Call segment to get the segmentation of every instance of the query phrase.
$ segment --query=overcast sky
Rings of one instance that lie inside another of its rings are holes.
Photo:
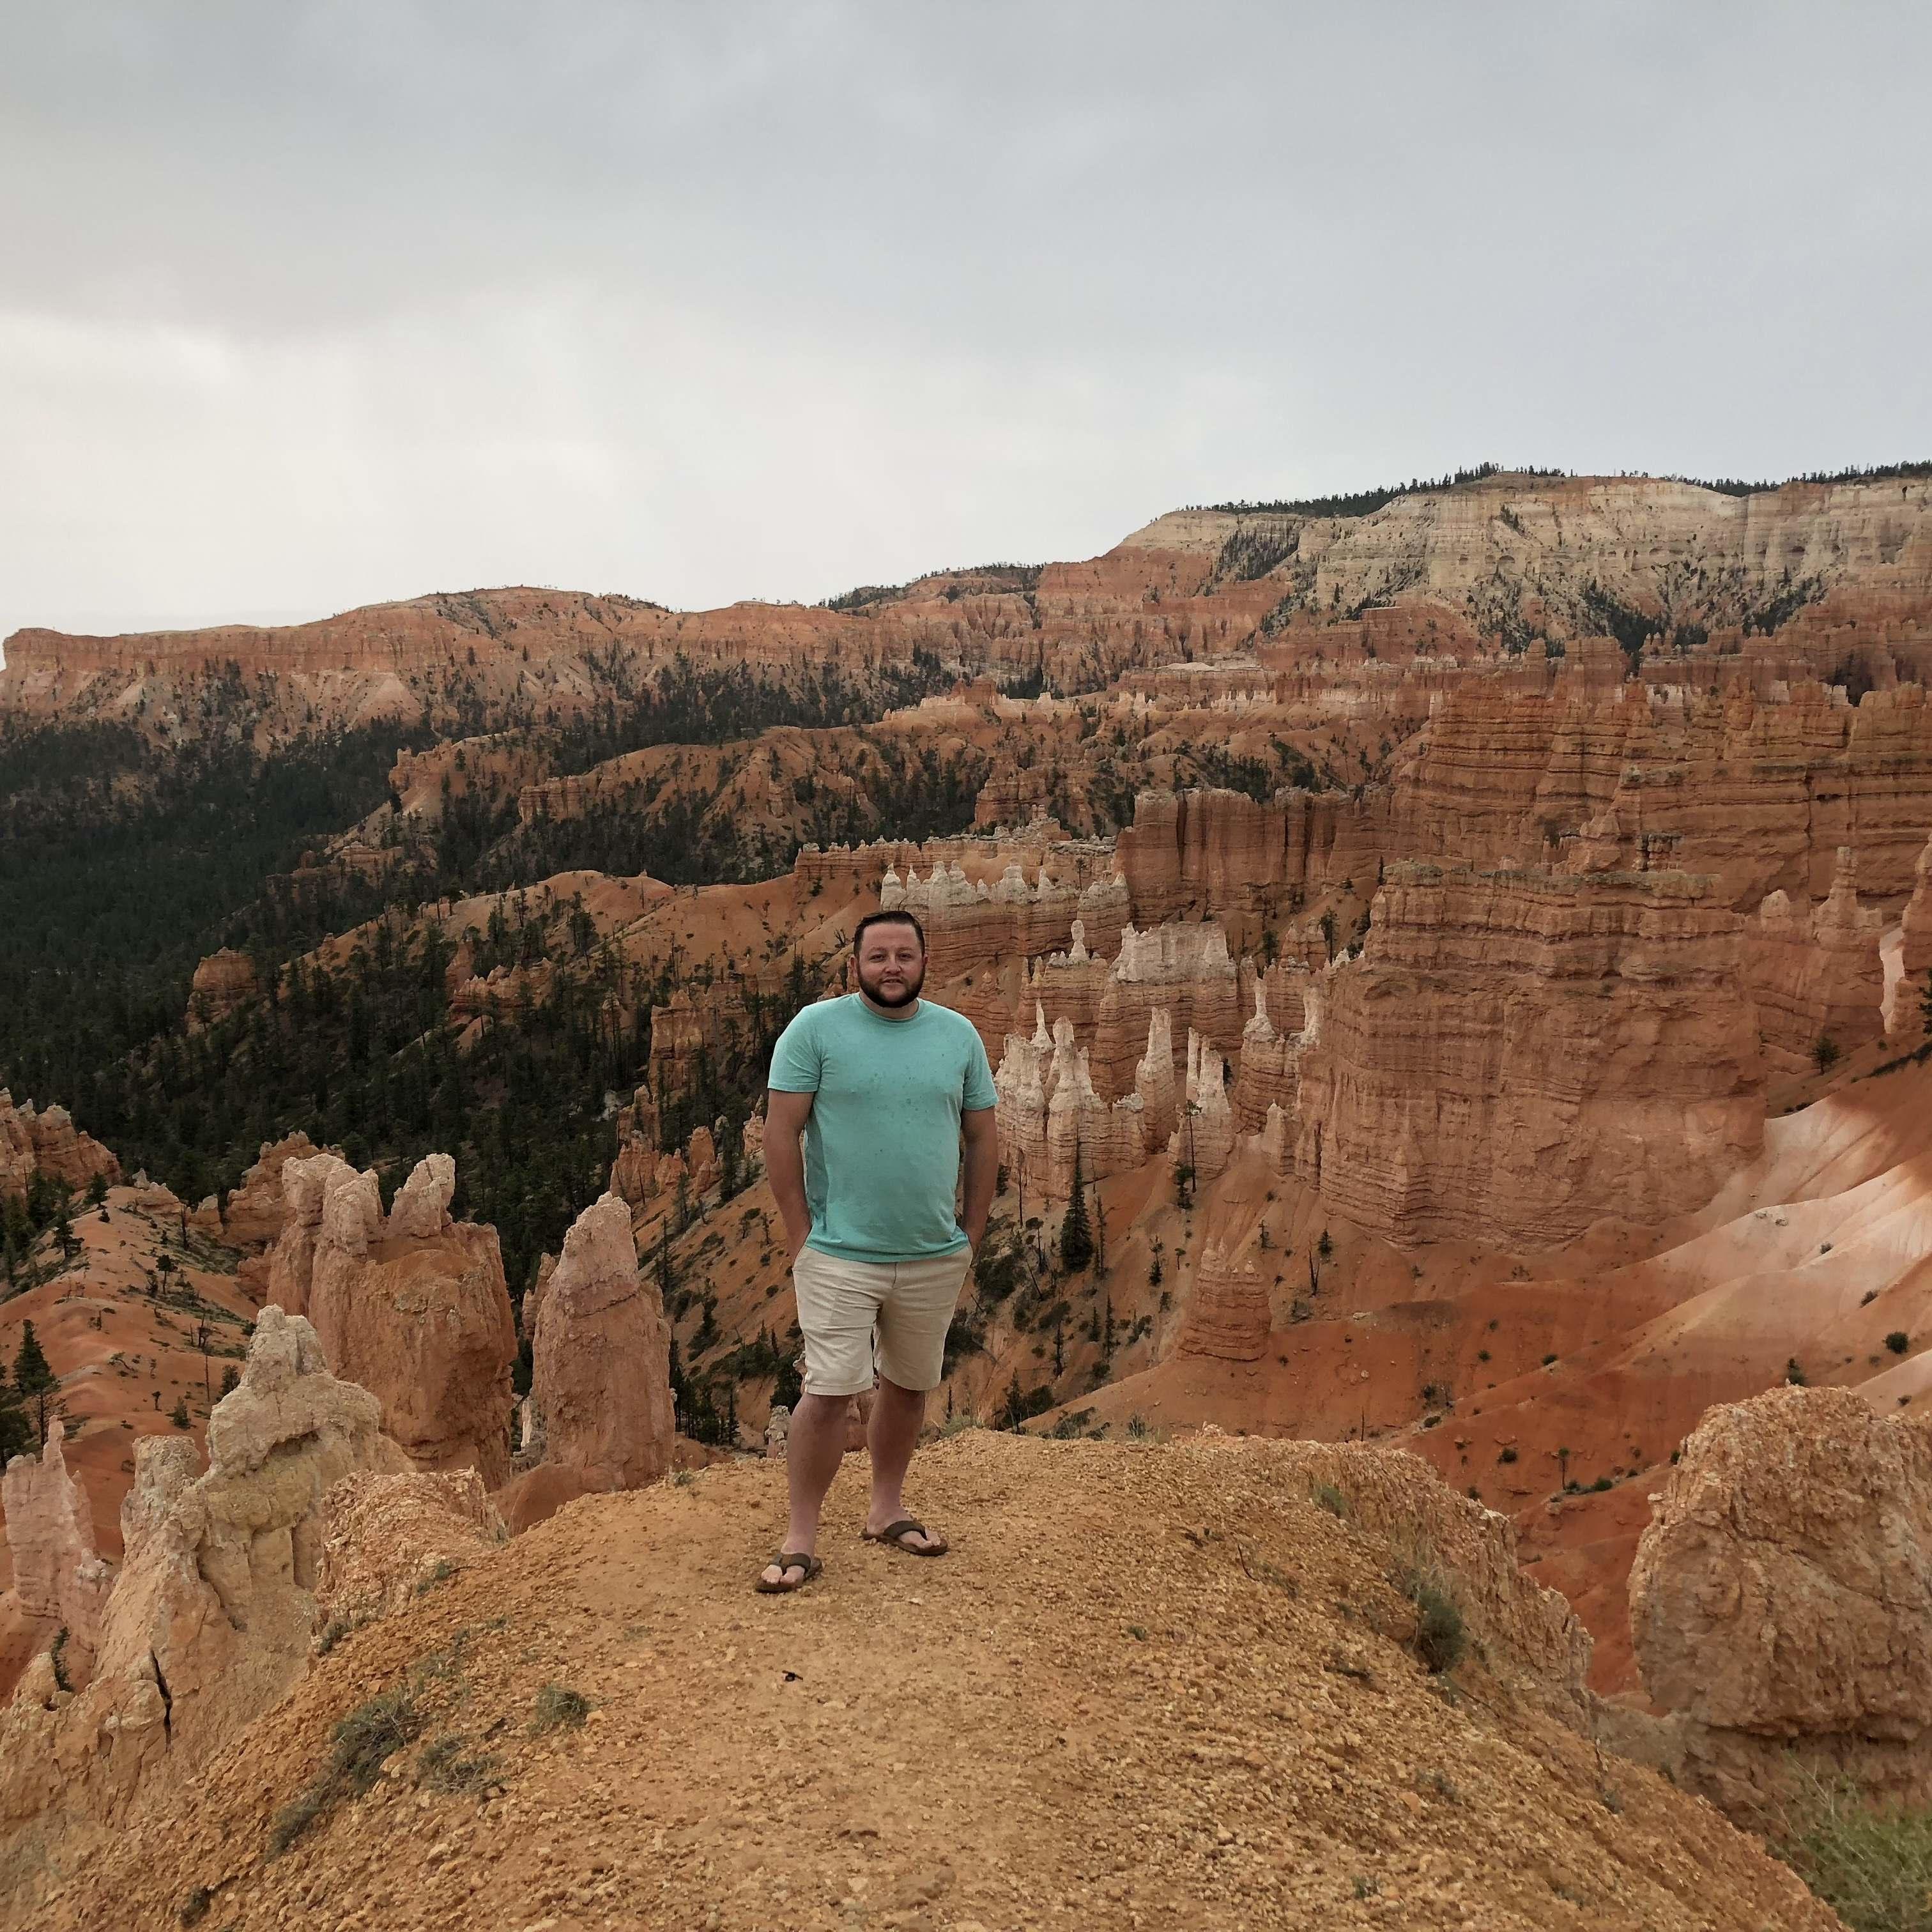
[[[536,582],[704,607],[742,596],[809,599],[948,565],[1090,556],[1166,507],[1360,487],[1479,460],[1756,476],[1932,455],[1932,6],[1902,4],[949,4],[550,3],[62,3],[0,11],[0,623],[98,630],[310,616],[432,590]]]

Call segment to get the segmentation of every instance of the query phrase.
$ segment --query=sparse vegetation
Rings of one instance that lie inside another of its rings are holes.
[[[1773,1847],[1855,1932],[1932,1932],[1932,1808],[1875,1806],[1851,1784],[1801,1771],[1792,1773],[1784,1804],[1786,1825],[1772,1839]]]
[[[268,1850],[271,1858],[282,1855],[311,1826],[346,1798],[361,1796],[370,1789],[390,1756],[414,1740],[422,1725],[412,1693],[400,1689],[379,1694],[352,1710],[333,1727],[330,1756],[323,1768],[298,1796],[278,1812],[269,1829]]]
[[[1454,1670],[1466,1654],[1468,1639],[1465,1621],[1460,1609],[1442,1578],[1425,1575],[1415,1579],[1410,1590],[1418,1614],[1415,1646],[1418,1654],[1431,1673],[1439,1674]]]
[[[1910,1346],[1910,1336],[1904,1330],[1894,1330],[1888,1334],[1885,1338],[1885,1346],[1894,1354],[1903,1355],[1907,1352]]]
[[[448,1793],[471,1792],[483,1790],[494,1780],[501,1760],[494,1754],[470,1754],[467,1739],[463,1733],[452,1732],[442,1734],[424,1745],[416,1761],[417,1780],[430,1790]]]
[[[590,1708],[588,1700],[575,1690],[556,1682],[545,1684],[537,1694],[530,1729],[532,1735],[541,1735],[562,1728],[580,1728],[586,1720]]]

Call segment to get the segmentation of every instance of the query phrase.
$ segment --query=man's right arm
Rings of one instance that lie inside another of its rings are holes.
[[[771,1189],[785,1225],[790,1260],[794,1263],[812,1228],[806,1194],[801,1138],[815,1096],[810,1092],[794,1092],[769,1088],[763,1152]]]

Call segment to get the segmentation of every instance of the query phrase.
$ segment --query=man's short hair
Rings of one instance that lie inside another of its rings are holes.
[[[910,926],[917,936],[922,955],[926,951],[926,936],[919,920],[910,912],[902,910],[889,910],[866,916],[860,921],[852,940],[853,956],[856,959],[860,955],[866,932],[873,926],[890,923]]]

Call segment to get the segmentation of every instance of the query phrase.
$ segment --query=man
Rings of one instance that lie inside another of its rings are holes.
[[[772,1054],[764,1144],[766,1169],[788,1234],[806,1367],[788,1442],[790,1521],[783,1545],[755,1586],[767,1593],[795,1590],[820,1572],[816,1546],[821,1506],[843,1456],[850,1399],[877,1383],[868,1430],[872,1488],[864,1535],[908,1554],[934,1558],[946,1552],[946,1540],[904,1513],[902,1490],[929,1391],[942,1378],[945,1335],[990,1210],[998,1166],[994,1088],[984,1048],[969,1021],[920,998],[926,959],[922,928],[910,914],[886,911],[861,920],[853,943],[859,992],[805,1007],[785,1029]],[[962,1133],[965,1146],[963,1210],[955,1212]]]

